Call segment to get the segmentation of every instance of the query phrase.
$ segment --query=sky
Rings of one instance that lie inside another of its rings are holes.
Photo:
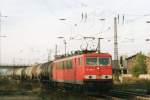
[[[57,37],[63,36],[67,43],[67,52],[78,50],[81,48],[85,48],[86,43],[82,38],[86,36],[91,36],[96,38],[101,37],[105,38],[101,42],[101,52],[110,52],[113,56],[113,52],[114,44],[113,46],[114,38],[113,40],[114,32],[113,28],[114,24],[114,17],[119,15],[118,30],[118,39],[119,55],[127,55],[129,56],[141,51],[147,54],[150,49],[150,41],[145,41],[145,39],[150,38],[150,24],[145,22],[150,20],[150,6],[149,8],[150,0],[0,0],[0,11],[2,15],[8,17],[1,17],[1,36],[7,36],[5,37],[0,37],[0,64],[32,64],[37,63],[44,62],[48,60],[48,54],[51,54],[51,60],[55,52],[55,45],[58,44],[58,54],[64,54],[64,39],[58,39]],[[96,40],[91,40],[87,40],[89,45],[88,48],[96,47]],[[122,19],[124,15],[124,20]],[[64,19],[66,20],[59,20]],[[106,20],[99,20],[104,19]]]

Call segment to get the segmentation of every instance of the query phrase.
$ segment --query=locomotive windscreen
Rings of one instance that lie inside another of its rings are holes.
[[[99,58],[99,65],[104,66],[110,65],[111,59],[109,58]]]
[[[107,66],[111,64],[111,58],[105,58],[91,57],[87,57],[86,60],[86,65],[94,66],[97,65],[103,66]]]
[[[97,58],[93,57],[89,57],[87,58],[86,59],[86,64],[89,65],[97,65]]]

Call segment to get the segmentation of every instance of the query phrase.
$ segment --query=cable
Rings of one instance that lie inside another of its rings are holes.
[[[58,18],[58,17],[55,13],[50,7],[48,0],[38,0],[41,1],[43,4],[50,12],[54,17]]]

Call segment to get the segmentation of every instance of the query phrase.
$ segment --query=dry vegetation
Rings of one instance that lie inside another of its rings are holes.
[[[150,80],[138,79],[140,78],[134,77],[123,77],[122,80],[122,82],[120,82],[116,83],[118,84],[114,83],[114,88],[117,89],[121,90],[132,91],[141,93],[145,93],[150,94]]]

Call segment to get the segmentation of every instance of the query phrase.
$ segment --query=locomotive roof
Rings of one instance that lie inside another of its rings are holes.
[[[74,57],[87,56],[95,55],[96,56],[97,55],[106,56],[106,55],[111,57],[112,56],[108,53],[104,53],[100,52],[101,53],[95,52],[88,52],[86,53],[76,54],[69,56],[64,56],[54,59],[54,61],[65,59],[74,58]]]

